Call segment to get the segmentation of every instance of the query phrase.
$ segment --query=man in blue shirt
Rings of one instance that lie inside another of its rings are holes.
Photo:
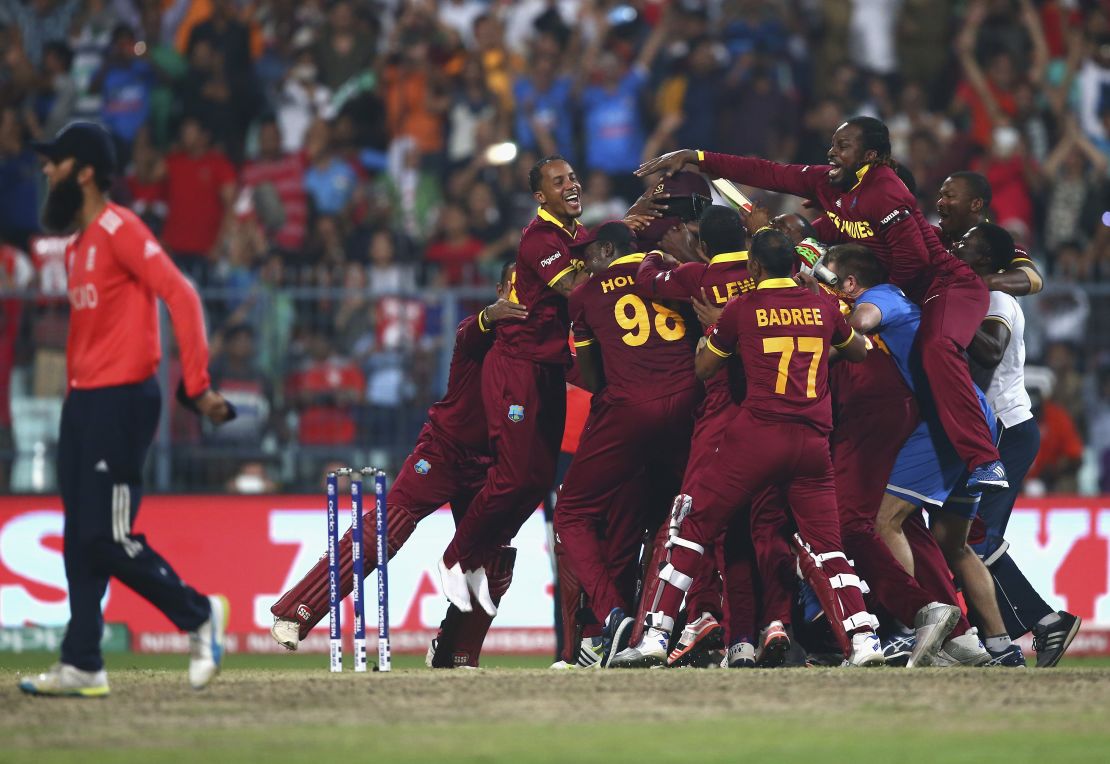
[[[103,67],[93,80],[92,88],[102,94],[102,121],[117,141],[117,153],[121,148],[125,157],[130,155],[129,149],[142,125],[146,122],[150,108],[150,95],[155,83],[155,72],[147,61],[135,55],[136,35],[129,26],[121,24],[113,30],[107,59]]]
[[[986,630],[992,635],[1005,633],[990,574],[966,541],[981,495],[962,489],[964,466],[937,419],[929,385],[913,347],[920,321],[920,310],[899,288],[887,283],[874,283],[878,268],[852,267],[852,263],[875,259],[868,249],[847,244],[830,252],[829,266],[839,277],[838,289],[856,304],[850,321],[855,329],[870,334],[890,352],[906,382],[918,397],[923,419],[900,450],[877,518],[878,531],[907,570],[913,573],[913,553],[902,529],[903,522],[920,507],[930,512],[930,526],[947,561]],[[949,640],[936,658],[935,665],[982,664],[1016,665],[1017,657],[1008,649],[997,656],[982,647],[974,630]],[[995,420],[982,392],[976,389],[986,421],[991,425]]]
[[[573,162],[574,149],[573,140],[572,81],[569,76],[558,74],[556,57],[534,52],[534,58],[527,76],[518,78],[513,86],[513,96],[516,104],[515,131],[516,139],[522,150],[534,151],[542,155],[560,154]]]

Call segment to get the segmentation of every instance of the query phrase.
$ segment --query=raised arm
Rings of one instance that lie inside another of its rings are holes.
[[[710,175],[775,192],[786,193],[809,199],[815,198],[818,186],[825,181],[829,170],[828,166],[812,165],[782,164],[752,157],[745,157],[688,149],[683,149],[646,161],[635,173],[641,177],[659,172],[666,176],[672,175],[689,164]]]

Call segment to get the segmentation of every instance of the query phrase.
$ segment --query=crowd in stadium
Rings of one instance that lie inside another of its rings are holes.
[[[822,163],[831,131],[849,114],[878,115],[890,126],[894,157],[914,173],[920,207],[932,216],[940,183],[954,169],[979,170],[993,185],[993,219],[1011,231],[1041,265],[1049,287],[1030,313],[1029,359],[1049,367],[1040,419],[1046,443],[1034,474],[1049,491],[1074,491],[1085,445],[1104,463],[1110,461],[1110,355],[1085,329],[1101,306],[1078,286],[1108,280],[1110,232],[1104,217],[1110,145],[1110,17],[1104,4],[1082,0],[1022,0],[827,2],[821,0],[491,1],[0,0],[0,277],[2,286],[35,287],[28,257],[44,194],[38,160],[28,143],[79,117],[100,120],[111,132],[125,168],[112,196],[141,213],[185,273],[220,299],[208,301],[217,375],[254,377],[264,413],[243,437],[353,442],[375,416],[391,418],[401,403],[435,399],[435,383],[408,354],[402,361],[382,352],[435,335],[434,289],[492,285],[536,207],[525,176],[538,157],[557,152],[574,162],[585,185],[587,225],[619,216],[644,189],[632,172],[643,159],[683,145],[785,161]],[[341,287],[353,290],[340,303],[282,298],[284,287]],[[4,399],[12,365],[28,363],[29,343],[0,349]],[[29,321],[20,326],[7,302],[4,335],[28,337]],[[794,209],[792,201],[763,193],[755,197],[776,211]],[[275,296],[263,322],[252,295]],[[279,414],[292,408],[302,414],[294,434]],[[314,419],[317,383],[327,389],[327,403]],[[0,420],[0,451],[10,439],[10,417]]]

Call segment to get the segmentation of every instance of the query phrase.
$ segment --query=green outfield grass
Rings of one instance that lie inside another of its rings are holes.
[[[852,670],[802,669],[767,671],[547,671],[548,658],[489,657],[484,671],[428,671],[417,656],[398,656],[392,674],[328,674],[325,655],[231,655],[222,676],[204,693],[187,688],[184,655],[112,655],[108,662],[112,696],[96,700],[31,698],[16,690],[19,675],[40,670],[56,658],[46,654],[0,655],[0,762],[148,762],[152,761],[317,762],[336,756],[376,762],[580,762],[669,761],[734,762],[760,756],[775,762],[948,762],[1105,762],[1110,744],[1110,659],[1071,659],[1056,670]]]

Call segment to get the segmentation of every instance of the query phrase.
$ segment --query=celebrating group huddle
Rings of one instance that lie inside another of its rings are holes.
[[[828,165],[787,165],[688,149],[645,162],[637,174],[658,182],[624,217],[589,231],[575,221],[582,213],[581,187],[572,167],[559,156],[540,160],[529,175],[539,212],[523,233],[516,263],[504,268],[498,301],[459,325],[446,396],[437,404],[391,490],[389,554],[397,552],[421,518],[450,502],[457,528],[437,567],[449,609],[428,656],[431,667],[477,666],[483,638],[511,581],[515,550],[508,544],[553,484],[565,419],[567,381],[595,393],[578,449],[557,497],[554,526],[563,622],[563,659],[556,666],[643,667],[661,665],[777,666],[797,658],[799,641],[814,659],[851,666],[1026,665],[1014,638],[1033,631],[1038,666],[1055,666],[1079,628],[1079,618],[1051,610],[1006,553],[1005,526],[1039,438],[1024,385],[1023,316],[1014,296],[1040,290],[1040,273],[1004,229],[984,221],[991,191],[982,176],[957,172],[941,188],[939,229],[928,225],[909,188],[914,180],[891,161],[887,127],[874,118],[848,119],[833,135]],[[326,566],[323,561],[273,607],[275,639],[292,650],[327,611]],[[805,198],[820,212],[816,219],[711,205],[709,183],[691,165],[706,175]],[[969,613],[959,607],[956,584],[962,589]]]

